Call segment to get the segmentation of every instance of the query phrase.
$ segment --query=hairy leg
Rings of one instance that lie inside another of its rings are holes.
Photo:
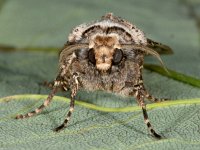
[[[141,88],[140,90],[141,92],[144,96],[146,98],[150,101],[155,102],[160,102],[168,100],[169,99],[163,98],[157,98],[150,94],[146,89],[143,84],[143,83],[140,82]]]
[[[45,81],[41,83],[42,86],[52,89],[54,85],[54,81],[49,81],[51,82]]]
[[[143,96],[144,94],[144,97],[152,102],[160,102],[168,100],[169,99],[163,98],[157,98],[150,94],[146,89],[143,83],[142,72],[141,74],[142,70],[140,68],[139,72],[138,76],[139,74],[139,79],[137,83],[138,86],[140,86],[140,91]]]
[[[17,119],[21,119],[31,117],[41,112],[44,108],[48,106],[52,100],[54,96],[57,91],[57,90],[60,86],[60,82],[59,81],[55,81],[54,84],[53,88],[51,92],[48,96],[47,98],[42,105],[35,109],[35,110],[28,113],[24,115],[20,114],[15,117]]]
[[[153,102],[160,102],[168,100],[167,98],[157,98],[153,96],[146,91],[145,92],[147,93],[144,94],[147,99]]]
[[[65,80],[64,81],[64,76],[65,76],[72,62],[75,58],[74,56],[73,58],[73,53],[72,55],[66,63],[67,64],[62,65],[62,67],[60,67],[60,71],[59,74],[53,84],[52,90],[48,97],[41,106],[35,109],[35,110],[24,115],[20,115],[22,114],[16,116],[15,118],[17,119],[21,119],[30,117],[35,115],[41,112],[44,108],[48,106],[52,100],[52,99],[57,91],[58,91],[59,88],[65,88],[63,89],[67,90],[67,86],[68,86]],[[47,83],[47,86],[50,86],[51,89],[51,86],[52,85]]]
[[[71,94],[70,107],[68,112],[64,121],[61,125],[54,129],[54,131],[58,132],[59,131],[65,128],[66,128],[67,124],[69,121],[71,117],[72,113],[74,110],[74,104],[75,100],[74,99],[77,93],[79,86],[78,77],[79,77],[77,73],[74,73],[73,76],[73,86],[71,90]]]

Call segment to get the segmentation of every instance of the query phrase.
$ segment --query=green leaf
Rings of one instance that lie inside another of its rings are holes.
[[[119,108],[107,107],[103,107],[89,103],[82,101],[76,100],[75,103],[76,104],[86,108],[95,110],[105,112],[132,112],[137,111],[142,109],[138,106],[124,107]],[[182,104],[196,104],[200,103],[200,99],[198,98],[194,99],[178,100],[171,101],[167,101],[160,103],[158,103],[148,104],[147,109],[151,109],[159,107],[165,107]],[[26,94],[28,95],[16,95],[5,97],[0,99],[0,102],[8,102],[12,100],[25,100],[29,99],[36,100],[43,99],[47,98],[48,95],[30,95]],[[70,99],[58,96],[56,96],[53,98],[60,101],[64,101],[68,103],[70,102]]]
[[[183,100],[153,104],[148,104],[149,114],[156,130],[166,137],[158,141],[149,135],[143,121],[139,107],[107,108],[80,101],[77,101],[75,111],[69,125],[65,130],[58,133],[53,132],[52,129],[61,124],[67,110],[69,99],[59,97],[55,97],[50,107],[49,107],[42,113],[32,118],[21,120],[16,120],[12,118],[19,113],[24,113],[33,109],[42,103],[41,99],[44,99],[48,95],[17,95],[0,99],[1,115],[0,114],[1,130],[2,135],[6,140],[1,140],[1,148],[16,149],[21,149],[22,147],[26,149],[48,149],[46,148],[55,149],[53,148],[62,149],[117,149],[115,148],[124,149],[156,149],[169,147],[176,150],[179,147],[189,148],[194,149],[200,147],[199,138],[199,132],[195,132],[198,130],[199,114],[199,110],[200,106],[195,104],[200,103],[200,99]]]

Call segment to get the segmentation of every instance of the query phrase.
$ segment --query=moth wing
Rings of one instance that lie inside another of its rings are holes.
[[[160,54],[173,54],[173,50],[168,46],[161,43],[156,42],[150,39],[147,39],[147,47],[148,47],[153,49]]]

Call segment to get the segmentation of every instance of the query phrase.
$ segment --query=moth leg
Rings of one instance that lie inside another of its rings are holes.
[[[24,115],[20,114],[15,117],[15,119],[21,119],[31,117],[41,112],[44,108],[48,106],[52,100],[54,96],[57,91],[58,88],[60,87],[61,83],[60,81],[55,80],[53,88],[51,92],[48,96],[47,98],[42,105],[35,109],[35,110],[28,113]]]
[[[169,99],[163,98],[157,98],[150,94],[146,89],[143,83],[143,79],[141,74],[140,76],[140,80],[139,78],[138,85],[142,86],[141,87],[140,89],[141,93],[145,96],[144,97],[153,102],[160,102],[168,100]]]
[[[167,98],[157,98],[153,96],[146,91],[143,91],[146,93],[144,94],[147,99],[153,102],[160,102],[168,100]]]
[[[54,85],[54,81],[49,82],[45,81],[40,85],[50,88],[48,89],[53,89]],[[61,85],[58,89],[58,91],[67,91],[68,90],[67,87],[69,86],[64,83],[66,82],[62,82],[62,87]],[[60,80],[62,81],[65,79]]]
[[[50,89],[52,89],[54,85],[54,81],[49,81],[51,82],[45,81],[42,83],[41,84],[41,85]]]
[[[66,128],[67,124],[69,121],[71,117],[72,113],[74,110],[74,104],[75,100],[74,99],[77,93],[79,87],[79,83],[78,78],[79,77],[77,73],[74,73],[73,76],[73,85],[71,91],[70,107],[68,112],[64,121],[61,125],[54,129],[54,131],[58,132],[59,131],[65,128]]]
[[[153,128],[149,120],[146,108],[146,105],[144,101],[144,96],[141,92],[140,88],[142,87],[140,86],[138,87],[136,87],[136,91],[134,95],[136,98],[139,105],[142,109],[143,113],[144,121],[147,126],[150,133],[155,137],[159,139],[161,139],[161,136],[157,133],[156,132]]]
[[[67,71],[68,71],[69,68],[72,63],[72,62],[75,58],[76,57],[72,54],[70,58],[69,56],[69,60],[66,60],[65,63],[60,66],[60,70],[59,74],[54,82],[53,88],[51,92],[48,97],[41,106],[35,109],[35,110],[24,115],[20,115],[22,114],[16,116],[15,118],[17,119],[21,119],[25,118],[30,117],[41,112],[44,108],[48,106],[52,100],[52,99],[59,88],[64,88],[66,90],[68,85],[64,84],[64,80],[65,81],[63,77],[65,76]]]

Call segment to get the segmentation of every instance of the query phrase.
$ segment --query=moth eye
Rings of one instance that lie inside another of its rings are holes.
[[[93,49],[90,49],[88,53],[88,58],[91,63],[96,64],[96,61],[94,51]]]
[[[123,57],[123,53],[121,49],[115,49],[115,52],[113,56],[113,64],[116,65],[120,63]]]

